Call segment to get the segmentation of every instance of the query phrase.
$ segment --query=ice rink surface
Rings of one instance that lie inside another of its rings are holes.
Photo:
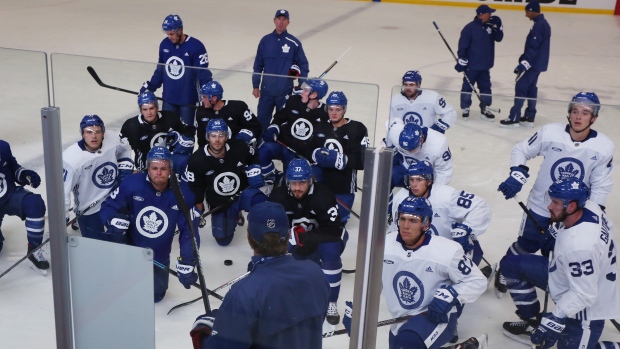
[[[278,8],[284,7],[291,12],[290,32],[301,40],[310,63],[311,75],[318,75],[348,48],[352,48],[325,78],[352,96],[347,116],[356,120],[356,110],[373,114],[375,94],[360,95],[364,88],[336,81],[347,81],[375,84],[379,86],[375,144],[383,137],[383,123],[387,118],[392,91],[406,70],[419,69],[423,77],[423,88],[439,89],[460,116],[458,92],[462,77],[454,71],[452,58],[432,24],[435,20],[455,51],[461,28],[475,16],[474,9],[344,1],[222,1],[167,1],[23,0],[0,3],[0,21],[4,27],[1,47],[146,62],[156,62],[158,44],[165,37],[160,29],[163,18],[171,12],[183,18],[186,33],[200,39],[207,48],[212,68],[251,72],[258,40],[273,29],[272,17]],[[565,121],[567,102],[577,92],[585,90],[597,92],[603,104],[620,105],[620,85],[617,65],[620,60],[620,17],[555,13],[543,12],[552,27],[550,71],[542,73],[538,85],[540,98],[559,102],[541,102],[535,128],[500,129],[497,123],[482,122],[474,112],[467,123],[460,120],[447,133],[455,164],[452,186],[472,192],[486,199],[493,210],[493,219],[487,232],[480,237],[487,261],[497,262],[516,237],[522,214],[515,200],[506,201],[495,189],[508,175],[510,149],[515,143],[529,137],[541,124]],[[104,80],[134,91],[151,76],[153,65],[144,65],[130,73],[118,68],[132,65],[78,57],[52,56],[56,105],[61,107],[63,146],[79,140],[78,123],[84,114],[98,114],[105,120],[109,131],[118,130],[124,119],[137,112],[134,96],[97,87],[86,73],[85,66],[97,63]],[[42,56],[32,61],[8,54],[4,58],[0,86],[1,138],[10,142],[14,155],[21,164],[43,173],[39,110],[46,103],[45,74]],[[51,276],[41,277],[23,263],[0,280],[0,348],[55,348],[55,339]],[[494,96],[494,107],[503,109],[498,119],[505,118],[512,103],[515,67],[531,24],[522,11],[499,10],[496,14],[503,19],[505,38],[496,47],[495,67],[491,70]],[[476,303],[466,307],[458,325],[461,339],[489,332],[490,348],[526,348],[501,334],[501,322],[516,320],[513,304],[508,296],[498,300],[490,287]],[[171,306],[198,297],[198,289],[186,290],[172,277],[165,300],[155,305],[157,348],[191,348],[189,330],[195,317],[202,313],[200,302],[166,315]],[[242,227],[229,247],[216,247],[207,225],[201,232],[203,240],[201,254],[208,286],[213,288],[244,272],[251,252]],[[24,224],[14,217],[6,217],[1,228],[7,241],[0,255],[0,273],[27,252]],[[620,144],[619,121],[620,107],[603,106],[594,128],[607,134],[616,144]],[[346,270],[354,267],[359,222],[352,217],[347,227],[351,236],[343,257]],[[245,85],[224,85],[226,98],[243,99],[255,108],[248,74]],[[344,275],[339,304],[342,315],[345,301],[352,298],[354,274]],[[618,210],[619,195],[617,187],[607,199],[607,212],[613,221],[620,222]],[[324,348],[343,348],[349,344],[346,336],[324,339]],[[388,327],[378,329],[377,348],[387,348]],[[603,339],[620,341],[620,333],[609,324],[603,335]],[[532,178],[519,197],[524,201],[533,182]],[[539,161],[530,161],[531,173],[536,173]],[[390,316],[382,303],[380,320]],[[364,120],[370,130],[374,129],[374,120]],[[233,266],[223,266],[224,259],[233,259]],[[358,212],[361,199],[359,195],[353,208]],[[176,257],[179,247],[174,243],[172,257]],[[34,192],[45,194],[44,184]],[[616,170],[613,181],[619,182],[620,174]],[[212,300],[212,307],[217,308],[220,302]]]

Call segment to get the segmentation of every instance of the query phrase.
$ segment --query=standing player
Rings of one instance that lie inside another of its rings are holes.
[[[198,130],[204,130],[210,120],[218,118],[223,119],[227,124],[231,138],[240,139],[251,145],[255,148],[257,139],[259,139],[262,132],[262,126],[256,117],[245,102],[238,100],[222,100],[224,91],[220,83],[216,81],[212,81],[200,87],[200,95],[203,106],[196,108],[196,122]],[[197,137],[199,148],[202,148],[208,143],[206,138],[200,132]]]
[[[550,225],[550,215],[547,209],[550,200],[545,197],[546,189],[554,182],[571,178],[582,180],[591,190],[591,200],[604,207],[608,195],[611,191],[613,184],[611,176],[613,169],[613,156],[615,149],[613,142],[605,135],[592,129],[591,125],[596,121],[600,110],[600,102],[596,94],[591,92],[581,92],[573,97],[568,107],[568,125],[558,123],[545,125],[530,138],[514,146],[512,150],[510,176],[498,188],[504,195],[507,200],[512,198],[519,192],[529,176],[529,169],[525,165],[528,160],[538,156],[544,157],[535,183],[528,197],[527,206],[530,212],[542,228]],[[524,213],[519,235],[516,242],[511,245],[506,254],[511,255],[534,253],[541,248],[541,243],[550,239],[548,232],[542,235],[534,222]],[[506,288],[497,272],[496,280],[497,296],[505,292]]]
[[[425,233],[430,227],[433,216],[432,206],[427,199],[408,197],[398,206],[397,225],[397,234],[391,230],[386,237],[382,280],[384,297],[389,311],[393,318],[412,316],[406,322],[392,325],[389,337],[389,349],[410,348],[423,348],[434,349],[439,348],[453,338],[464,304],[474,303],[486,289],[486,280],[478,268],[465,254],[459,244],[439,236]],[[448,347],[456,349],[475,349],[488,347],[486,334],[477,339],[473,337],[462,343]],[[350,328],[351,303],[347,302],[344,323],[345,327]]]
[[[301,41],[286,31],[290,22],[288,10],[280,9],[275,14],[274,18],[275,30],[271,33],[264,36],[259,43],[253,67],[254,74],[252,76],[253,96],[259,99],[257,110],[258,118],[264,130],[268,127],[275,107],[277,111],[281,109],[293,89],[293,81],[295,77],[307,78],[309,70],[309,65],[303,49]],[[292,76],[289,79],[283,76]]]
[[[182,121],[187,125],[193,125],[194,107],[198,101],[197,86],[201,86],[212,80],[212,73],[208,70],[209,62],[208,55],[204,45],[197,39],[183,33],[183,22],[178,15],[171,14],[166,17],[161,27],[168,38],[162,40],[159,47],[158,65],[150,81],[146,81],[140,91],[141,94],[146,90],[154,92],[160,87],[164,85],[162,110],[171,110],[177,112],[180,116]]]
[[[104,142],[105,126],[101,118],[96,115],[85,115],[80,123],[81,140],[67,148],[63,153],[63,165],[65,208],[68,221],[71,202],[71,194],[73,193],[74,204],[73,209],[77,218],[82,236],[102,240],[108,240],[108,236],[104,234],[104,227],[99,216],[99,212],[102,202],[110,192],[110,190],[126,176],[132,173],[134,165],[131,159],[131,149],[126,145],[121,143],[118,137],[114,136]]]
[[[194,153],[189,160],[185,176],[190,188],[195,196],[195,205],[203,212],[205,199],[211,210],[217,207],[229,205],[218,212],[211,214],[212,235],[220,246],[228,246],[233,238],[241,210],[248,211],[252,205],[267,200],[266,196],[258,189],[265,185],[253,148],[246,145],[244,141],[236,139],[228,139],[228,127],[222,119],[211,119],[208,124],[206,130],[208,144]]]
[[[46,207],[44,202],[39,194],[35,194],[24,188],[25,184],[37,189],[41,182],[41,178],[35,171],[23,168],[17,161],[13,155],[9,144],[5,140],[0,140],[0,228],[5,215],[16,216],[25,221],[28,244],[28,252],[41,245],[45,226],[45,217]],[[30,268],[46,276],[50,265],[43,255],[41,248],[28,257]],[[0,251],[3,247],[4,237],[0,229]]]
[[[457,53],[459,57],[455,69],[458,73],[463,72],[467,76],[463,78],[460,103],[463,118],[468,118],[472,101],[471,102],[472,85],[477,84],[481,94],[480,96],[481,118],[494,122],[494,115],[487,107],[492,104],[490,70],[494,66],[495,48],[495,42],[501,42],[504,35],[502,22],[500,17],[490,15],[497,10],[491,8],[487,5],[480,5],[476,10],[476,16],[473,21],[467,24],[463,29],[460,36]]]
[[[328,123],[317,123],[313,134],[312,159],[320,168],[323,183],[335,194],[338,201],[338,210],[344,226],[350,217],[350,209],[353,205],[357,188],[357,170],[363,170],[364,164],[364,150],[369,144],[367,128],[360,122],[344,118],[347,107],[347,98],[343,92],[336,91],[329,94],[326,101],[327,109],[330,120]]]
[[[289,222],[284,207],[279,203],[265,202],[252,207],[248,215],[247,241],[254,252],[249,276],[232,286],[220,308],[197,318],[190,333],[195,349],[220,348],[231,348],[318,349],[322,348],[322,327],[325,317],[325,309],[328,303],[329,287],[319,267],[310,261],[298,260],[287,254],[287,241],[289,234]]]
[[[153,92],[148,91],[141,93],[138,97],[138,102],[140,114],[125,121],[122,127],[119,135],[121,142],[131,147],[134,152],[134,163],[137,171],[146,171],[146,165],[147,155],[151,148],[155,146],[166,146],[169,144],[171,149],[175,167],[174,169],[176,173],[182,173],[189,157],[193,151],[194,147],[193,135],[195,131],[192,126],[187,126],[182,123],[179,116],[176,112],[168,110],[159,111],[157,99]]]
[[[602,333],[605,320],[617,318],[620,314],[620,304],[618,299],[616,250],[611,229],[612,225],[605,214],[595,202],[588,200],[589,189],[579,178],[569,178],[552,184],[547,191],[551,201],[548,208],[553,224],[548,228],[556,239],[551,262],[547,257],[535,255],[506,255],[501,262],[501,269],[505,276],[510,294],[517,308],[517,315],[524,321],[503,323],[504,334],[511,338],[528,345],[535,344],[539,348],[552,348],[558,341],[558,348],[571,349],[592,348],[618,348],[620,343],[597,343]],[[552,311],[540,314],[540,303],[537,299],[535,287],[548,291],[555,305]]]
[[[258,149],[260,163],[263,175],[269,184],[273,183],[275,175],[275,168],[272,159],[280,159],[283,164],[283,169],[285,173],[289,162],[298,155],[305,155],[311,147],[311,141],[316,124],[329,122],[329,117],[325,109],[325,105],[320,101],[328,92],[328,84],[321,79],[311,78],[302,83],[302,95],[293,95],[289,97],[284,108],[276,113],[271,124],[263,133],[262,137],[264,142]]]
[[[440,184],[434,184],[434,171],[431,163],[427,159],[410,164],[405,179],[407,187],[402,189],[394,196],[392,217],[398,217],[397,209],[401,202],[410,196],[428,199],[432,206],[434,214],[432,222],[428,232],[459,242],[464,250],[472,259],[476,266],[482,261],[483,252],[477,237],[486,232],[491,220],[491,211],[489,206],[483,198],[462,190],[457,190],[451,186]],[[485,266],[482,273],[488,276],[492,273],[491,266]],[[391,230],[397,230],[397,221],[392,224]]]
[[[456,113],[447,101],[436,92],[431,90],[421,90],[422,77],[419,71],[413,70],[405,73],[402,79],[401,95],[392,96],[389,123],[389,129],[396,123],[402,124],[415,123],[421,126],[431,128],[436,131],[443,133],[454,124],[456,117]],[[388,146],[392,146],[388,139]]]
[[[275,188],[268,200],[284,205],[291,225],[291,235],[289,241],[289,250],[296,259],[311,259],[320,265],[330,285],[329,307],[327,309],[327,322],[333,325],[338,324],[340,319],[338,312],[337,305],[342,275],[342,262],[341,257],[348,239],[348,233],[341,222],[334,194],[322,184],[314,182],[310,163],[305,159],[295,159],[290,162],[286,172],[286,179],[287,185]]]
[[[513,72],[517,75],[515,87],[515,93],[514,104],[507,119],[500,121],[500,127],[519,127],[520,123],[527,127],[533,127],[534,120],[536,115],[537,92],[538,92],[537,84],[540,73],[547,70],[550,56],[550,47],[551,29],[549,24],[541,13],[539,0],[532,0],[525,7],[525,14],[527,18],[534,22],[533,26],[529,32],[525,44],[524,52],[519,58],[519,64]],[[527,104],[523,117],[521,115],[521,109],[525,101],[527,97]]]
[[[183,213],[180,209],[169,183],[173,162],[171,153],[164,146],[154,146],[147,155],[147,173],[138,173],[127,177],[120,186],[102,203],[100,217],[105,224],[111,241],[152,249],[154,253],[154,260],[169,267],[171,248],[177,225],[179,229],[180,256],[177,262],[177,270],[179,280],[187,290],[197,281],[197,275],[194,269],[196,264],[189,225]],[[159,302],[164,298],[168,285],[169,273],[161,268],[154,266],[154,302]],[[193,207],[194,198],[186,183],[180,182],[180,189],[188,207]],[[201,213],[194,208],[192,213],[195,234],[198,246],[200,242],[197,223]]]

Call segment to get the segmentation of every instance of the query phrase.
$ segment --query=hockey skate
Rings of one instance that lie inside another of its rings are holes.
[[[485,333],[480,336],[476,338],[477,337],[471,337],[464,342],[453,345],[447,347],[443,347],[443,349],[488,349],[488,334]]]
[[[495,281],[494,279],[495,293],[497,297],[497,298],[501,298],[507,291],[507,287],[505,278],[501,273],[498,265],[495,271]]]
[[[489,285],[492,279],[493,281],[497,268],[497,263],[492,264],[494,265],[488,265],[481,268],[480,269],[483,274],[487,279],[487,285]]]
[[[505,119],[500,121],[500,127],[503,128],[516,128],[520,127],[519,121],[517,120],[512,120],[509,118]]]
[[[481,107],[481,119],[488,121],[493,122],[495,118],[495,116],[490,110],[488,106],[484,106],[486,107]]]
[[[503,334],[508,337],[514,340],[527,345],[532,345],[530,338],[530,336],[535,330],[538,326],[539,320],[533,318],[531,319],[523,319],[519,321],[511,322],[503,322]]]
[[[239,226],[243,226],[245,223],[245,218],[242,213],[241,210],[238,215],[237,221],[237,225]]]
[[[534,126],[534,120],[523,117],[521,117],[519,123],[520,127],[524,127],[533,128]]]
[[[329,324],[334,325],[335,325],[339,324],[340,320],[340,315],[339,315],[336,302],[330,302],[328,307],[326,319]]]
[[[38,249],[33,253],[28,256],[29,266],[34,270],[42,275],[46,276],[50,265],[43,255],[43,249]],[[35,247],[29,244],[28,245],[28,253],[30,253]]]
[[[466,108],[462,109],[462,117],[464,120],[468,120],[469,115],[470,111],[470,108]]]
[[[79,225],[76,219],[72,224],[71,222],[71,226],[72,230],[76,231],[79,230]]]

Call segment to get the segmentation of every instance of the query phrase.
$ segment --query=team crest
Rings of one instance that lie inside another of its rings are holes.
[[[151,149],[155,146],[161,146],[166,147],[167,143],[167,137],[168,133],[166,132],[160,132],[151,138],[150,145]]]
[[[560,159],[554,163],[551,169],[551,178],[553,182],[573,178],[584,179],[584,168],[583,164],[580,160],[573,158],[569,157]]]
[[[6,194],[7,190],[7,185],[6,181],[5,176],[4,174],[0,173],[0,198],[4,196]]]
[[[157,238],[164,234],[168,227],[168,216],[160,209],[153,206],[146,206],[138,214],[135,221],[138,232],[142,235],[148,238]]]
[[[403,116],[403,120],[404,124],[413,123],[414,123],[420,126],[424,126],[423,123],[423,119],[421,115],[419,113],[410,111],[410,112],[405,113]]]
[[[393,283],[393,289],[396,294],[402,308],[410,310],[418,308],[424,299],[424,286],[420,280],[412,273],[408,271],[400,271],[394,276]]]
[[[325,141],[324,147],[328,149],[329,150],[333,150],[337,151],[341,153],[344,153],[342,145],[338,142],[338,140],[330,138]]]
[[[240,186],[240,180],[237,174],[230,172],[225,172],[218,175],[214,180],[214,189],[216,193],[222,196],[230,196],[235,194],[239,190]]]
[[[97,167],[93,172],[92,177],[92,181],[95,185],[97,187],[101,189],[108,189],[112,187],[115,181],[117,173],[117,165],[111,162],[105,162]]]
[[[306,140],[310,138],[313,132],[313,126],[311,122],[303,118],[299,118],[292,124],[291,129],[291,134],[296,138],[302,140]]]
[[[166,73],[171,79],[176,80],[180,79],[184,74],[185,69],[183,60],[176,56],[172,56],[166,61],[166,65],[165,67]]]

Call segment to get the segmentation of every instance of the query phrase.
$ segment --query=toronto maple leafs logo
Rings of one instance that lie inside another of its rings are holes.
[[[166,73],[171,79],[176,80],[180,79],[184,74],[185,68],[183,60],[176,56],[172,56],[166,61],[166,65],[165,67]]]
[[[150,238],[156,238],[164,234],[168,228],[169,223],[167,215],[159,208],[152,206],[147,206],[140,211],[136,217],[136,227],[139,233],[144,236]]]
[[[324,147],[327,148],[329,150],[333,150],[337,151],[341,153],[344,153],[342,145],[338,141],[337,139],[330,139],[332,138],[325,140]]]
[[[117,174],[117,164],[110,162],[106,162],[96,167],[92,174],[92,181],[96,187],[103,189],[108,189],[112,187],[115,181]]]
[[[424,126],[423,119],[421,115],[419,113],[410,111],[410,112],[405,113],[403,116],[403,121],[405,124],[412,123],[422,126]]]
[[[237,174],[230,172],[225,172],[220,174],[215,178],[213,183],[214,191],[218,194],[222,196],[230,196],[235,194],[239,190],[240,186],[240,180]]]
[[[7,185],[6,181],[5,176],[4,174],[0,173],[0,198],[4,196],[6,194],[7,190]]]
[[[296,138],[302,140],[306,140],[310,138],[313,132],[313,126],[311,122],[302,118],[298,118],[291,126],[291,134]]]
[[[556,182],[560,180],[564,180],[572,178],[584,179],[584,166],[582,162],[578,159],[568,157],[570,158],[563,158],[556,161],[552,166],[550,175],[553,182]]]
[[[159,132],[151,138],[150,145],[151,149],[155,146],[162,146],[166,147],[167,143],[167,132]]]
[[[393,289],[401,306],[405,309],[409,310],[418,308],[421,304],[424,298],[424,286],[420,280],[412,273],[408,271],[400,271],[393,277]]]

